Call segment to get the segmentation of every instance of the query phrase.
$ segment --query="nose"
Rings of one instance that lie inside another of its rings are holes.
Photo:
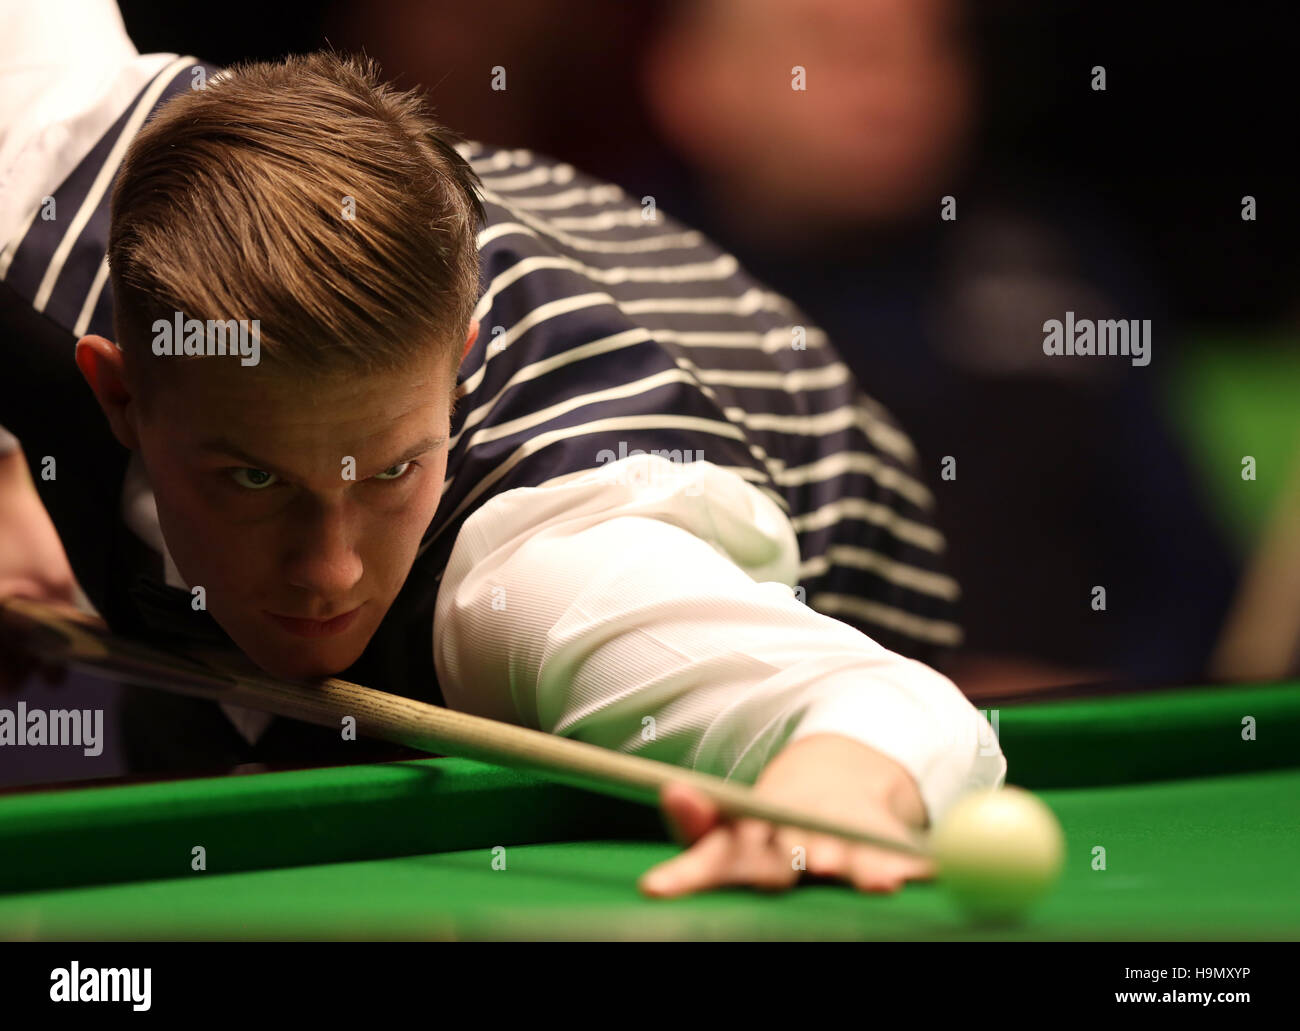
[[[363,574],[363,564],[357,547],[358,521],[350,516],[346,502],[341,500],[311,501],[295,513],[285,564],[285,576],[291,585],[311,597],[314,602],[342,602],[354,600],[354,591]]]

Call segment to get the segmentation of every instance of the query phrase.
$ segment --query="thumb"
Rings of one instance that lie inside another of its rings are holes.
[[[660,806],[667,828],[677,842],[685,847],[693,844],[721,822],[721,814],[714,803],[686,784],[673,782],[664,786],[660,794]]]

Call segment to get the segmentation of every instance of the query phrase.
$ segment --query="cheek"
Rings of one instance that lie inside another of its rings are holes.
[[[446,467],[444,459],[435,464],[426,463],[418,486],[399,500],[379,501],[372,496],[355,514],[358,519],[354,544],[360,557],[367,582],[380,593],[398,591],[410,571],[421,542],[439,506]]]
[[[192,490],[178,490],[156,492],[161,529],[170,555],[185,582],[191,586],[204,586],[211,596],[226,595],[240,584],[257,579],[259,574],[257,558],[266,551],[245,528],[234,526],[222,519]]]
[[[258,556],[269,554],[264,542],[258,541],[258,529],[231,519],[215,506],[190,471],[175,465],[169,466],[164,455],[148,469],[160,525],[169,554],[187,584],[205,586],[210,593],[227,591],[230,586],[256,578],[259,565]],[[239,556],[237,561],[230,560],[232,555]]]
[[[370,538],[383,552],[411,559],[438,509],[445,477],[446,463],[444,458],[428,469],[428,475],[423,478],[418,490],[414,491],[405,505],[378,518]]]

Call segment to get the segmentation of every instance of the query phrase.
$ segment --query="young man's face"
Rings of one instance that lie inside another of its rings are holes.
[[[121,440],[140,452],[154,493],[167,547],[186,585],[205,588],[208,611],[253,661],[272,675],[298,679],[337,673],[352,664],[361,654],[403,584],[439,502],[446,469],[453,375],[444,357],[432,356],[398,373],[307,379],[219,358],[175,361],[155,378],[148,409],[111,397],[110,368],[87,374]],[[97,344],[92,356],[83,356],[84,342],[78,350],[78,364],[112,362]]]

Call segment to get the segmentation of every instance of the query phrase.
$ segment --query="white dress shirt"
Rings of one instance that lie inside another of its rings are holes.
[[[430,644],[446,704],[455,708],[750,783],[784,744],[821,731],[844,734],[896,760],[914,776],[932,820],[967,790],[1001,784],[1007,766],[987,721],[946,677],[920,663],[886,650],[860,632],[801,603],[794,595],[800,556],[790,521],[761,491],[735,474],[704,461],[679,465],[648,455],[631,457],[585,474],[495,495],[467,520],[458,537],[440,587]],[[120,113],[136,90],[174,55],[136,55],[111,0],[56,0],[6,15],[6,35],[0,42],[0,183],[0,246],[17,237],[39,199],[52,191]],[[164,555],[169,583],[185,587],[166,550],[144,469],[134,455],[123,493],[121,515],[139,536]],[[255,741],[270,717],[226,707],[244,737]]]
[[[113,0],[41,0],[6,3],[0,18],[0,178],[0,248],[18,238],[45,198],[62,182],[144,86],[174,55],[139,55],[127,35]]]

